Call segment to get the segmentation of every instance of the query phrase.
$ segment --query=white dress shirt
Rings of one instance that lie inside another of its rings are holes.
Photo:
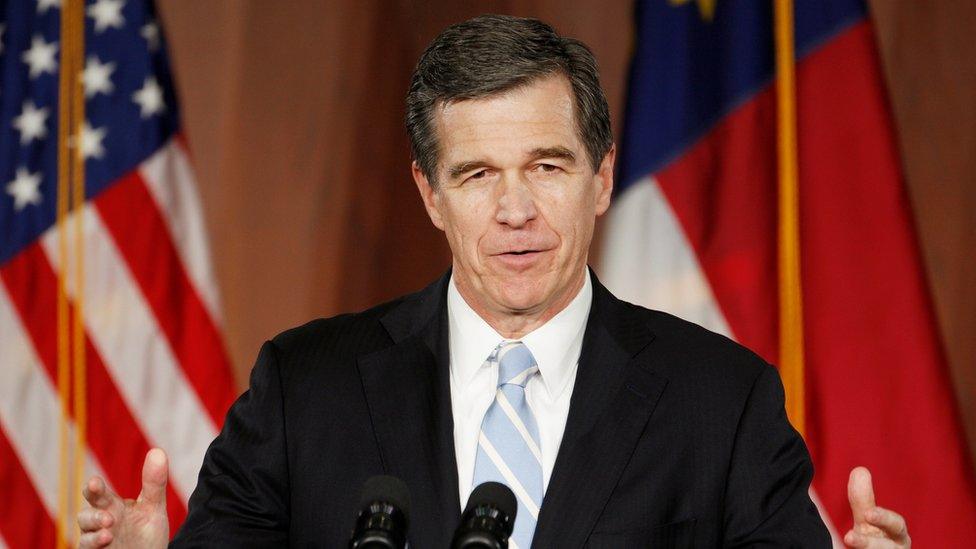
[[[455,450],[457,459],[460,503],[463,510],[471,493],[479,433],[484,416],[494,399],[497,388],[498,366],[487,360],[494,348],[507,339],[498,333],[468,305],[457,289],[452,275],[448,290],[448,300],[451,388]],[[547,488],[565,427],[575,381],[584,332],[592,300],[591,278],[587,272],[582,288],[569,305],[544,324],[520,339],[532,353],[539,367],[539,374],[531,377],[526,386],[526,400],[534,415],[539,429],[542,459],[543,488]]]

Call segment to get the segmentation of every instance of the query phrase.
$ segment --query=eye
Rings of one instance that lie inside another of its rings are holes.
[[[554,173],[561,171],[561,168],[555,165],[551,164],[542,163],[536,165],[534,169],[538,172],[545,173],[549,174]]]
[[[487,170],[480,170],[468,176],[468,179],[474,179],[472,180],[482,179],[486,177],[487,175]]]

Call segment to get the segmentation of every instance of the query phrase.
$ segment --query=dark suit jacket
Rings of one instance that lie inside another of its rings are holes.
[[[749,351],[727,339],[669,315],[625,303],[612,296],[594,277],[594,293],[565,432],[540,514],[533,546],[546,548],[603,547],[829,546],[829,536],[807,494],[813,468],[805,445],[784,416],[782,385],[775,370]],[[409,538],[414,548],[446,548],[460,515],[450,396],[445,276],[422,291],[358,314],[318,320],[284,333],[264,345],[251,376],[251,387],[230,409],[223,429],[207,452],[186,521],[173,543],[177,546],[258,546],[345,547],[353,524],[363,481],[376,474],[391,474],[407,482],[412,498]]]

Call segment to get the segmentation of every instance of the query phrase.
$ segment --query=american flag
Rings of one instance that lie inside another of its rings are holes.
[[[217,293],[209,261],[201,207],[180,129],[177,105],[162,33],[152,4],[141,0],[90,0],[84,7],[83,73],[85,119],[78,143],[85,160],[85,202],[80,211],[83,241],[80,251],[68,241],[69,255],[60,255],[57,226],[59,85],[61,0],[16,0],[0,2],[0,464],[0,548],[53,546],[60,512],[59,489],[64,492],[59,434],[62,418],[58,387],[57,280],[63,272],[63,257],[84,256],[82,292],[87,413],[86,474],[101,474],[113,489],[127,498],[139,494],[141,462],[152,445],[166,448],[171,460],[168,508],[172,532],[182,521],[204,452],[216,434],[235,393],[227,357],[222,344]],[[67,295],[72,308],[77,304],[78,286],[68,276]],[[77,427],[73,417],[66,417],[70,433]]]

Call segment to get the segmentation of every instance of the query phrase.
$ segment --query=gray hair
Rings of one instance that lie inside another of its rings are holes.
[[[600,85],[597,64],[590,49],[580,41],[559,36],[552,27],[536,19],[497,15],[483,15],[449,27],[439,34],[422,55],[413,73],[406,101],[406,127],[410,139],[413,159],[434,186],[439,150],[434,128],[434,109],[440,105],[497,95],[529,84],[540,78],[560,74],[569,79],[574,95],[574,113],[578,134],[586,149],[593,170],[598,171],[601,161],[612,145],[609,111],[605,95]]]

